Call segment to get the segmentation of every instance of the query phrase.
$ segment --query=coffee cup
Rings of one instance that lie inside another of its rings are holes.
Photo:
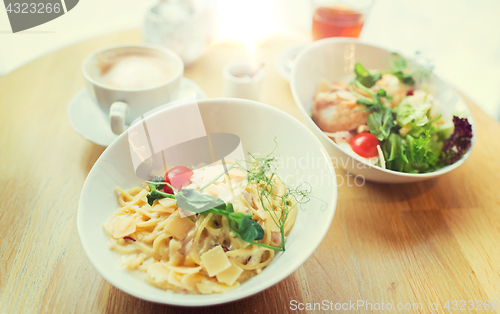
[[[182,59],[172,51],[162,47],[148,44],[133,44],[116,45],[104,48],[91,54],[83,61],[82,70],[88,92],[105,114],[109,115],[110,126],[113,133],[120,134],[137,118],[149,111],[159,106],[176,99],[183,75],[184,65]]]

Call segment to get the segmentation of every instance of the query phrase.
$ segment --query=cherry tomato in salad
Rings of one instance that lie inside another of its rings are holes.
[[[409,90],[406,95],[407,96],[413,96],[414,94],[414,90]]]
[[[166,182],[173,186],[176,190],[180,190],[183,184],[188,182],[194,173],[191,169],[183,166],[177,166],[167,171],[164,178],[164,182]],[[174,194],[172,189],[166,185],[164,185],[163,190],[165,193]]]
[[[350,145],[354,152],[363,157],[367,158],[374,157],[378,156],[377,146],[380,145],[380,141],[372,134],[368,132],[364,132],[357,135],[351,140]]]

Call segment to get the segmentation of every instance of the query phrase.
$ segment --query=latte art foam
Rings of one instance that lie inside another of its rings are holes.
[[[104,63],[99,64],[100,74],[97,80],[102,84],[111,87],[122,89],[144,89],[160,85],[174,78],[177,73],[176,66],[174,63],[152,54],[143,53],[141,54],[135,53],[131,54],[121,55],[113,58]]]

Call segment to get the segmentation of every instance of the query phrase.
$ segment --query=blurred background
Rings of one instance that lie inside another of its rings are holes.
[[[490,0],[469,1],[465,0],[376,0],[367,16],[360,38],[410,56],[420,50],[434,65],[435,72],[448,81],[476,103],[493,118],[500,120],[500,61],[500,18],[500,1]],[[144,36],[152,43],[163,35],[150,30],[158,26],[155,14],[171,19],[183,19],[183,10],[164,10],[160,8],[152,15],[151,7],[158,6],[158,0],[81,0],[75,8],[61,17],[32,29],[12,34],[6,11],[0,9],[0,75],[4,75],[37,58],[65,46],[107,33],[142,27]],[[199,22],[214,26],[210,33],[204,34],[199,26],[194,30],[185,30],[200,36],[213,36],[212,41],[236,40],[242,42],[251,50],[261,38],[278,33],[288,33],[307,42],[312,41],[311,31],[315,6],[321,0],[208,0],[201,3],[210,10],[201,15],[206,19]],[[194,63],[198,56],[196,52],[185,52],[185,64]],[[168,1],[178,5],[180,1]],[[169,25],[161,27],[168,29]]]

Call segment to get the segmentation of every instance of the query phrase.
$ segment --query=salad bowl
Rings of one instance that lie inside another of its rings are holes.
[[[251,153],[255,156],[265,157],[272,152],[272,156],[281,157],[285,161],[275,172],[292,188],[303,180],[309,182],[311,202],[303,204],[298,208],[296,221],[286,241],[286,250],[277,254],[271,263],[260,273],[246,281],[233,290],[217,294],[203,295],[185,294],[169,292],[159,289],[136,277],[121,267],[119,256],[109,249],[108,238],[102,226],[119,207],[114,189],[118,186],[127,189],[137,186],[144,181],[136,175],[131,157],[127,132],[123,133],[112,143],[106,149],[95,163],[86,180],[80,197],[77,220],[78,230],[82,246],[88,258],[97,271],[111,284],[127,293],[142,299],[159,303],[183,306],[203,306],[224,303],[247,297],[270,287],[288,276],[306,261],[325,237],[334,215],[337,198],[337,188],[334,169],[323,146],[310,130],[292,116],[270,106],[250,100],[221,98],[197,101],[206,133],[230,133],[238,136],[245,154]],[[167,107],[168,114],[175,115],[180,106]],[[317,178],[330,177],[334,180],[324,181],[319,184]],[[315,163],[304,164],[306,159],[315,157]]]
[[[451,121],[454,115],[467,118],[472,127],[473,136],[469,150],[456,162],[438,169],[432,172],[422,173],[410,173],[400,172],[371,165],[357,155],[343,149],[323,132],[311,118],[311,114],[314,98],[321,82],[326,81],[331,82],[335,81],[348,82],[354,78],[354,66],[358,61],[367,69],[386,70],[390,68],[390,58],[392,51],[379,46],[364,42],[357,39],[339,38],[327,38],[313,43],[304,48],[297,57],[291,75],[291,89],[295,102],[308,126],[321,141],[329,153],[334,164],[339,166],[356,175],[362,176],[367,180],[384,183],[406,183],[420,181],[436,177],[449,172],[463,164],[471,154],[475,141],[475,129],[470,111],[462,97],[450,86],[443,80],[431,73],[426,82],[434,92],[434,96],[440,105],[439,110],[444,120]]]

